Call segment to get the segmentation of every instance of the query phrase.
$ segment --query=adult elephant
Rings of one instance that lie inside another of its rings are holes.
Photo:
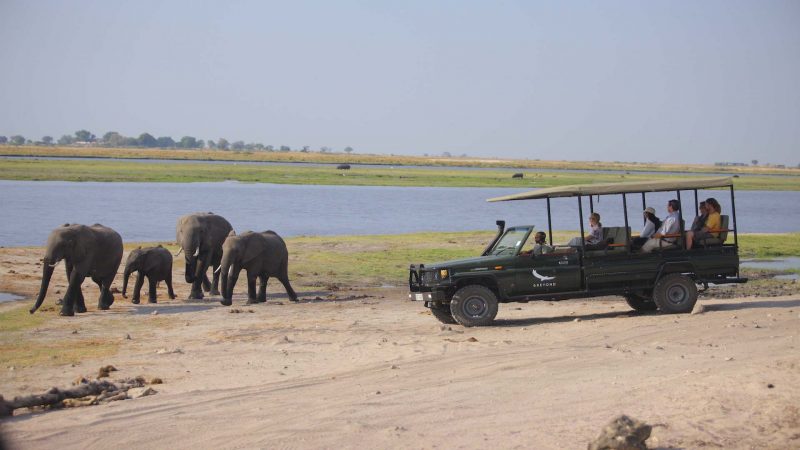
[[[90,226],[75,224],[66,224],[54,230],[49,235],[43,260],[43,273],[40,290],[34,306],[30,311],[31,315],[40,307],[45,297],[53,271],[57,263],[64,259],[69,286],[63,300],[60,316],[73,316],[76,311],[80,313],[87,312],[81,288],[81,284],[88,275],[100,287],[99,309],[107,310],[114,301],[110,288],[121,262],[123,251],[122,237],[111,228],[98,224]]]
[[[247,271],[248,293],[248,304],[266,302],[266,288],[269,277],[276,277],[283,285],[291,301],[297,301],[297,296],[288,279],[288,251],[285,243],[281,237],[271,230],[259,233],[249,231],[237,236],[232,232],[223,244],[223,255],[220,268],[222,285],[222,304],[228,306],[232,304],[233,289],[238,279],[239,274],[242,269]],[[257,277],[260,282],[259,290],[256,296],[255,283]]]
[[[209,282],[206,272],[209,266],[216,270],[219,266],[222,256],[222,245],[228,235],[233,229],[230,223],[223,217],[210,213],[196,213],[181,217],[178,221],[176,231],[176,240],[184,253],[186,266],[185,277],[187,283],[192,283],[192,288],[188,299],[203,299],[203,289],[214,295],[218,295],[219,274],[215,271],[213,278],[213,284]]]

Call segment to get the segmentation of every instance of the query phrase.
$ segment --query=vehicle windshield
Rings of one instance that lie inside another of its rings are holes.
[[[490,254],[493,256],[508,256],[517,254],[524,244],[527,234],[530,232],[531,228],[513,228],[506,231],[506,232],[495,245]]]

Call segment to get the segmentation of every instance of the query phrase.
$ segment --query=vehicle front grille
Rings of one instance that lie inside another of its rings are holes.
[[[421,275],[422,275],[422,281],[421,279],[422,284],[429,284],[437,282],[438,280],[437,272],[435,271],[423,271]]]

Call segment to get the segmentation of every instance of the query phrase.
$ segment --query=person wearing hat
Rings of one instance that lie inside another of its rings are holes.
[[[640,248],[659,228],[662,222],[655,214],[655,209],[652,207],[648,207],[643,211],[645,223],[639,237],[633,239],[632,244],[634,248]]]

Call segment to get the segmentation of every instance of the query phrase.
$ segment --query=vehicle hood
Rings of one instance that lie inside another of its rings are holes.
[[[485,267],[489,265],[493,265],[498,262],[507,260],[507,257],[484,256],[454,260],[425,264],[425,269],[444,269],[457,270],[463,268]]]

